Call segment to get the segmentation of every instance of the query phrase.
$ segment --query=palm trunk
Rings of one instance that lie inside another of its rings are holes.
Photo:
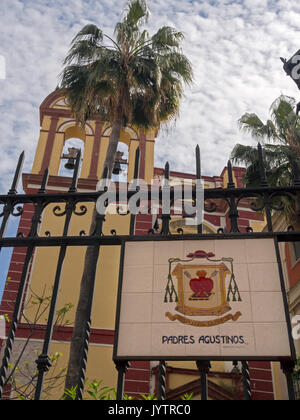
[[[65,390],[70,390],[77,386],[77,396],[82,389],[82,379],[85,377],[82,374],[85,370],[89,340],[89,330],[91,322],[91,317],[93,297],[99,252],[99,246],[88,246],[86,252],[83,273],[81,282],[80,293],[78,302],[72,339],[70,349],[70,353],[68,366],[65,385]],[[112,131],[110,137],[108,148],[104,165],[108,170],[108,178],[110,178],[113,169],[114,159],[116,153],[122,127],[122,120],[119,112],[119,118],[116,119],[112,125]],[[97,223],[97,213],[94,208],[91,226],[90,235],[94,230]]]

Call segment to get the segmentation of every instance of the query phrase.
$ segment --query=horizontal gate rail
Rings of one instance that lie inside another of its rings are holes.
[[[34,238],[4,238],[0,239],[0,247],[26,247],[30,246],[39,247],[58,247],[63,245],[74,246],[80,246],[99,245],[103,246],[120,245],[124,242],[136,241],[169,241],[192,240],[226,239],[269,238],[277,238],[278,242],[293,242],[300,241],[300,231],[291,232],[287,231],[285,232],[257,232],[247,233],[213,234],[205,234],[201,235],[197,234],[190,234],[186,235],[182,234],[175,234],[167,236],[152,235],[142,236],[142,235],[133,237],[129,235],[89,236],[44,237]]]
[[[30,262],[35,248],[40,247],[60,247],[60,256],[57,266],[55,285],[44,343],[43,353],[38,361],[39,381],[36,391],[36,399],[41,399],[44,374],[50,367],[48,352],[53,330],[53,318],[55,311],[60,279],[67,247],[81,246],[94,247],[97,251],[92,263],[96,266],[100,246],[120,246],[129,241],[165,241],[254,238],[274,238],[276,242],[300,241],[300,232],[289,227],[286,232],[274,232],[272,216],[276,212],[283,212],[287,201],[295,208],[295,216],[300,218],[300,181],[298,165],[295,159],[291,158],[291,167],[292,181],[290,186],[268,186],[265,170],[262,147],[258,145],[260,185],[254,188],[240,188],[235,185],[231,162],[228,162],[228,183],[222,188],[214,188],[202,189],[201,178],[200,149],[196,147],[196,167],[195,184],[190,189],[191,197],[195,206],[195,213],[188,216],[184,213],[179,216],[197,218],[196,234],[185,234],[183,229],[179,228],[176,234],[170,234],[170,221],[174,211],[171,207],[177,197],[176,187],[170,185],[170,170],[168,162],[165,167],[163,184],[154,191],[160,207],[156,218],[161,219],[161,231],[150,229],[147,236],[134,236],[134,227],[136,214],[130,214],[130,235],[120,235],[113,229],[110,235],[103,235],[103,224],[105,227],[105,214],[97,214],[95,230],[89,233],[82,231],[74,235],[70,235],[69,228],[73,215],[83,216],[88,213],[87,203],[95,205],[99,199],[105,197],[105,208],[109,204],[122,205],[126,198],[126,203],[137,194],[143,193],[143,199],[149,206],[144,214],[151,214],[153,186],[140,186],[138,181],[134,181],[125,191],[116,186],[116,191],[110,191],[104,172],[103,181],[98,184],[99,191],[81,192],[77,190],[80,151],[77,156],[75,168],[68,191],[60,193],[47,192],[49,173],[48,168],[44,173],[38,193],[18,194],[17,189],[24,161],[24,151],[20,156],[10,189],[6,195],[0,195],[0,250],[5,247],[25,247],[27,255],[23,268],[22,283],[20,287],[0,372],[0,400],[4,389],[7,371],[20,315],[20,310],[24,295],[25,282]],[[225,203],[230,233],[221,227],[216,234],[202,234],[202,220],[198,220],[199,212],[197,202],[201,199],[204,212],[212,214],[217,212],[220,202]],[[246,203],[249,211],[265,213],[267,225],[265,232],[255,232],[250,228],[242,228],[246,231],[241,232],[239,226],[239,213]],[[40,228],[44,211],[53,204],[52,213],[64,220],[64,229],[61,236],[52,236],[50,232],[41,232]],[[32,217],[29,231],[26,235],[19,230],[15,238],[5,236],[8,223],[11,217],[21,220],[25,208],[28,204],[32,209]],[[245,371],[244,378],[245,391],[250,399],[246,365],[244,362]],[[169,212],[164,210],[163,201],[165,197],[169,198],[171,204]],[[138,174],[139,148],[135,156],[135,178]],[[84,383],[86,356],[81,367],[82,373],[80,380]],[[165,399],[165,392],[162,385],[160,398]],[[123,373],[119,373],[121,390],[122,387]],[[90,320],[85,327],[89,336]],[[79,400],[82,396],[83,386],[80,386]],[[121,213],[117,206],[116,211],[122,217]],[[93,294],[90,298],[92,307]],[[199,189],[204,193],[199,195]],[[129,214],[128,210],[124,215]]]

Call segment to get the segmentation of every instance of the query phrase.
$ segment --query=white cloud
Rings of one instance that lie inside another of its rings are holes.
[[[156,165],[160,166],[169,159],[172,169],[182,171],[194,171],[194,148],[198,142],[201,148],[203,173],[210,175],[220,175],[236,142],[252,142],[252,139],[239,132],[237,128],[237,120],[245,111],[253,111],[267,119],[270,104],[282,93],[298,97],[296,85],[284,74],[279,57],[284,56],[288,58],[299,49],[298,34],[300,5],[297,0],[263,1],[249,0],[239,1],[217,0],[213,1],[163,0],[148,0],[151,16],[149,23],[151,33],[163,25],[173,26],[185,33],[184,51],[193,64],[195,73],[195,86],[187,91],[181,110],[180,118],[168,135],[161,133],[156,143]],[[126,1],[109,0],[47,0],[11,0],[1,5],[1,36],[0,55],[6,58],[6,80],[0,80],[0,103],[1,117],[0,124],[2,161],[1,166],[1,193],[6,191],[19,153],[24,149],[26,153],[26,170],[30,171],[39,132],[39,104],[56,87],[63,60],[73,37],[83,25],[89,22],[96,23],[111,35],[114,27],[126,5]]]

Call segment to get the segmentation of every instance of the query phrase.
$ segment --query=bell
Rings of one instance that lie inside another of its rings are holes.
[[[122,171],[121,167],[120,162],[116,161],[114,165],[112,173],[115,175],[119,175]]]
[[[75,166],[75,159],[73,158],[69,158],[65,165],[63,166],[67,169],[70,170],[74,170]]]
[[[75,166],[75,162],[77,155],[80,149],[74,148],[76,147],[70,147],[72,148],[68,148],[69,153],[68,154],[64,154],[62,155],[62,159],[68,159],[64,167],[69,170],[74,170]]]

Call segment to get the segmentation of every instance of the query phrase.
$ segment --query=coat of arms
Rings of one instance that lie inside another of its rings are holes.
[[[169,270],[164,303],[171,302],[176,302],[175,310],[180,314],[172,314],[168,311],[166,315],[172,322],[176,320],[186,324],[202,327],[207,327],[220,324],[231,320],[236,321],[242,314],[239,312],[228,314],[232,309],[231,302],[242,301],[235,278],[234,269],[233,258],[229,257],[215,258],[215,254],[201,250],[188,254],[186,259],[174,258],[169,258]],[[203,321],[192,319],[181,315],[192,317],[214,317],[214,319],[210,319]],[[200,259],[206,260],[204,264],[191,264]],[[177,278],[178,286],[178,290],[176,290],[173,277]],[[227,291],[225,280],[229,278]]]

